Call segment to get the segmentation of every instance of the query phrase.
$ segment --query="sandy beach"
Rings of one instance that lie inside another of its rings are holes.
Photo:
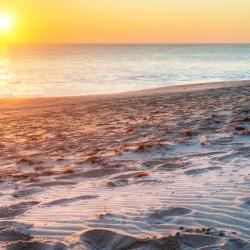
[[[138,249],[250,249],[250,81],[186,85],[112,95],[89,96],[83,97],[11,99],[0,99],[0,249],[16,250],[25,249],[62,250],[60,249],[86,250],[105,249],[109,250]]]

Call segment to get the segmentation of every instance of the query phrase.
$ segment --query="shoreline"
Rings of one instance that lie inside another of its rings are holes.
[[[47,102],[52,101],[56,106],[60,103],[67,103],[73,101],[81,101],[85,102],[109,100],[123,98],[144,97],[148,96],[173,94],[184,93],[188,93],[198,91],[212,90],[216,89],[229,88],[233,88],[250,85],[250,80],[244,80],[242,81],[228,81],[218,82],[200,83],[196,83],[184,85],[179,85],[160,87],[134,91],[129,91],[120,93],[104,94],[91,95],[71,96],[42,97],[12,97],[0,98],[0,111],[5,110],[9,104],[11,109],[17,107],[23,108],[27,108],[33,105],[38,105],[39,108]]]

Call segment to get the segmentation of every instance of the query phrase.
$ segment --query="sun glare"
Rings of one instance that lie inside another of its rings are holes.
[[[0,18],[0,32],[7,32],[11,30],[12,22],[11,17],[6,15],[1,15]]]

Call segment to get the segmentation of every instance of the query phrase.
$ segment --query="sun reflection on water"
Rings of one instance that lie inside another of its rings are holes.
[[[9,47],[6,45],[0,45],[0,92],[2,96],[4,96],[6,92],[7,95],[8,84],[10,80],[11,82],[12,77],[10,73],[8,68],[10,63],[9,56]]]

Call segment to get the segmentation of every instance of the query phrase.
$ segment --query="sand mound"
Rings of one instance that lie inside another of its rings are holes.
[[[226,249],[248,250],[250,246],[249,242],[240,239],[236,239],[228,237],[224,237],[224,234],[214,231],[214,232],[206,230],[190,229],[189,230],[197,233],[178,233],[174,236],[170,236],[158,238],[157,237],[149,238],[139,238],[118,230],[112,230],[101,228],[97,228],[93,229],[87,230],[75,234],[65,239],[65,242],[53,241],[47,241],[40,239],[33,239],[30,237],[17,232],[14,230],[6,231],[1,235],[0,233],[0,240],[9,242],[14,241],[16,242],[6,244],[7,250],[71,250],[137,250],[179,250],[202,249]]]
[[[136,250],[142,249],[146,250],[153,249],[164,249],[175,250],[179,249],[179,245],[177,239],[168,238],[156,240],[157,239],[145,239],[145,240],[134,237],[123,232],[104,229],[91,229],[93,230],[88,230],[78,234],[69,239],[71,249],[81,249],[94,250],[94,249],[111,250],[138,249]]]
[[[69,249],[100,250],[98,249],[107,250],[122,250],[126,249],[135,250],[161,250],[165,249],[170,250],[205,249],[234,249],[245,250],[249,249],[250,244],[247,242],[242,240],[228,239],[224,239],[215,235],[210,235],[203,233],[196,234],[188,233],[181,234],[177,234],[173,236],[158,238],[148,238],[144,239],[138,238],[121,231],[116,231],[105,229],[91,229],[74,235],[66,240],[69,244]]]
[[[71,243],[71,246],[75,248],[76,250],[80,243],[80,245],[84,245],[87,249],[118,249],[116,250],[123,249],[127,249],[132,245],[136,243],[137,239],[129,235],[128,235],[110,230],[102,229],[91,229],[93,230],[88,230],[80,233],[74,236],[69,240],[74,242],[76,243]]]

